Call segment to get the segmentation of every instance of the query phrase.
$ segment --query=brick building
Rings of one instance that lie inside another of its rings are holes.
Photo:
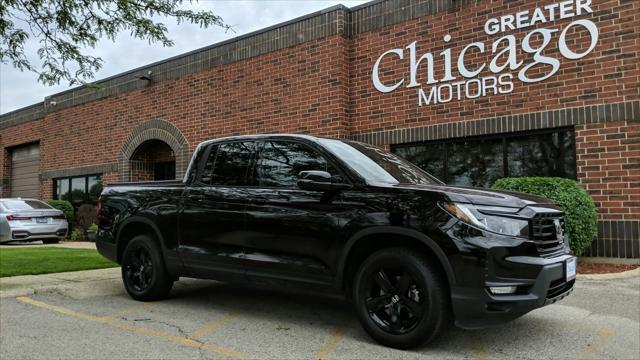
[[[3,196],[31,196],[93,201],[101,189],[99,184],[125,180],[164,179],[182,176],[194,147],[206,139],[238,134],[288,132],[346,137],[381,145],[405,156],[450,184],[486,186],[502,176],[560,176],[577,179],[592,195],[599,209],[598,240],[594,242],[589,254],[597,256],[640,258],[640,20],[640,2],[628,0],[519,1],[505,0],[377,0],[354,8],[338,6],[99,81],[100,90],[82,87],[49,96],[44,101],[0,116],[0,176]]]

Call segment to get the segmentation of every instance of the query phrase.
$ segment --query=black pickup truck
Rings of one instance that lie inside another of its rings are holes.
[[[294,289],[343,296],[351,301],[365,330],[380,343],[397,348],[410,348],[433,340],[451,321],[461,328],[480,328],[509,321],[567,296],[574,288],[576,259],[570,255],[567,238],[563,234],[563,211],[548,200],[521,194],[448,186],[407,161],[376,147],[358,142],[301,135],[256,135],[211,140],[198,145],[183,181],[112,184],[104,189],[99,202],[97,248],[102,255],[121,264],[124,286],[132,298],[148,302],[166,297],[179,276],[258,284],[272,288]]]

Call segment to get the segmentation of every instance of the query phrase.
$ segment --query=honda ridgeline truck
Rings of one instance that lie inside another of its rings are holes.
[[[204,142],[197,147],[183,180],[116,184],[107,186],[100,197],[97,248],[102,255],[121,264],[124,286],[132,298],[146,302],[165,298],[179,276],[255,284],[275,289],[295,289],[343,296],[351,301],[365,331],[378,342],[395,348],[409,348],[432,341],[451,322],[462,328],[473,329],[507,322],[567,296],[574,287],[576,262],[563,231],[563,211],[547,199],[522,194],[448,186],[402,158],[371,145],[352,141],[299,135],[260,135],[223,138]]]

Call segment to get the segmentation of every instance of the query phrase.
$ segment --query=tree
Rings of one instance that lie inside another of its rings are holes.
[[[210,11],[195,11],[182,9],[183,0],[0,0],[0,63],[11,64],[22,71],[31,71],[38,74],[38,81],[48,85],[59,84],[61,80],[67,80],[70,85],[83,84],[93,79],[95,72],[102,67],[103,59],[88,54],[87,49],[94,48],[99,40],[104,37],[114,41],[121,31],[130,31],[132,37],[147,40],[151,43],[160,43],[164,46],[172,46],[173,42],[167,35],[167,27],[156,19],[160,17],[174,18],[179,24],[185,22],[198,24],[202,27],[218,26],[227,30],[231,28],[218,16]],[[38,39],[39,43],[37,54],[42,63],[37,65],[32,63],[25,51],[25,45],[31,37]],[[189,5],[198,0],[188,0]]]

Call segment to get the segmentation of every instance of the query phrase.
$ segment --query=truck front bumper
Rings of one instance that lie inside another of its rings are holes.
[[[576,261],[575,257],[567,254],[553,258],[546,258],[523,256],[506,257],[504,261],[530,270],[538,268],[539,272],[535,279],[508,277],[487,277],[483,288],[475,287],[456,287],[452,289],[452,303],[456,326],[467,329],[473,329],[482,328],[507,322],[515,319],[537,308],[554,303],[564,298],[572,292],[575,281],[575,276],[568,278],[566,272],[567,262]],[[512,294],[493,294],[489,288],[509,287],[513,286],[518,289]]]

